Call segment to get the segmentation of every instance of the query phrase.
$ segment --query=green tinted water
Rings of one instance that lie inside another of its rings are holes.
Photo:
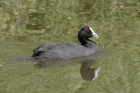
[[[43,0],[40,2],[36,0],[32,0],[19,2],[18,0],[7,0],[2,2],[2,6],[0,8],[1,15],[0,16],[1,23],[0,34],[0,93],[65,93],[90,93],[94,92],[99,93],[139,93],[140,81],[140,66],[140,48],[139,50],[140,42],[140,30],[140,16],[139,12],[140,6],[140,2],[136,1],[128,0],[124,2],[120,1],[95,1],[91,0],[87,1],[69,0],[70,1],[56,0]],[[34,67],[34,63],[32,61],[24,62],[20,62],[10,61],[13,59],[23,57],[28,57],[32,55],[32,50],[42,43],[48,43],[52,42],[57,43],[79,43],[77,39],[77,33],[82,27],[88,24],[92,25],[91,26],[100,37],[98,40],[92,38],[98,45],[100,50],[104,50],[108,52],[108,55],[98,58],[97,63],[91,67],[96,67],[101,64],[101,70],[99,74],[98,78],[91,82],[83,80],[80,74],[80,70],[81,64],[76,62],[71,64],[49,68],[40,68]]]

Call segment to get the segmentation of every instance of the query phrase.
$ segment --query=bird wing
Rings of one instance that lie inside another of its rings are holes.
[[[39,55],[52,49],[58,45],[59,44],[44,44],[42,45],[41,45],[34,50],[33,51],[33,55],[31,56],[39,56]]]

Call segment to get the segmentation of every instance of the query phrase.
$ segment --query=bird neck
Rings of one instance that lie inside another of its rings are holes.
[[[79,35],[78,34],[78,39],[81,44],[83,45],[87,45],[87,41],[86,37]]]
[[[78,39],[81,44],[87,47],[93,47],[96,43],[93,41],[89,39],[84,36],[80,35],[78,35]]]

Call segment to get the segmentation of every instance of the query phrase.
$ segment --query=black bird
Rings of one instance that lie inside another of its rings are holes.
[[[33,51],[33,55],[31,57],[34,59],[44,58],[47,59],[66,59],[80,57],[88,56],[94,54],[98,52],[98,48],[97,44],[93,41],[88,38],[93,37],[94,37],[98,39],[99,37],[93,30],[89,25],[84,27],[79,31],[78,35],[78,39],[81,44],[45,44],[41,45],[34,50]]]

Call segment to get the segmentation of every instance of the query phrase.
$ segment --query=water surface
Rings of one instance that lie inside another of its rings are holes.
[[[128,1],[95,1],[91,0],[87,1],[73,0],[66,1],[60,0],[59,1],[55,0],[42,0],[40,3],[35,0],[17,2],[13,0],[9,1],[7,0],[5,1],[1,1],[0,5],[1,19],[0,26],[0,65],[0,93],[61,93],[94,93],[92,92],[101,93],[139,93],[140,81],[140,66],[140,51],[139,47],[140,45],[140,29],[140,16],[139,12],[140,6],[139,7],[140,2],[138,1],[126,0]],[[32,50],[41,44],[46,43],[79,43],[77,39],[77,33],[82,27],[88,24],[92,25],[91,26],[100,37],[99,39],[92,38],[98,45],[100,50],[108,51],[108,55],[102,56],[96,59],[96,64],[92,65],[91,68],[96,68],[102,66],[98,77],[93,82],[89,81],[83,80],[80,73],[81,63],[76,61],[68,64],[50,67],[40,68],[33,65],[36,64],[32,61],[21,62],[15,61],[13,59],[25,57],[30,57],[32,54]]]

